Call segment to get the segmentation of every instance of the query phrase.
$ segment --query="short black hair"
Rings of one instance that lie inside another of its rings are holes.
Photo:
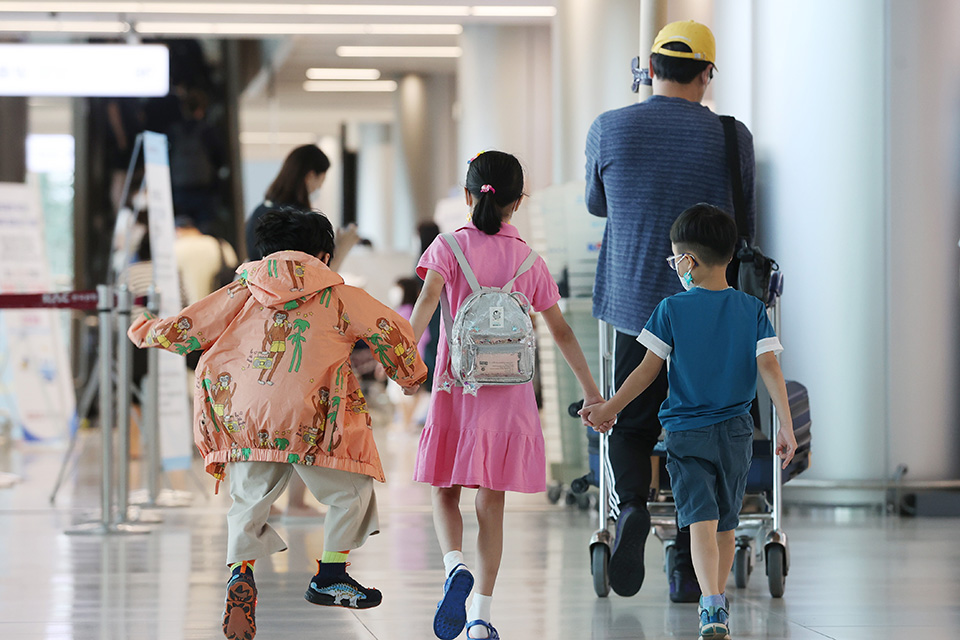
[[[704,203],[699,203],[685,210],[674,222],[670,230],[670,239],[672,243],[690,250],[706,265],[715,266],[727,264],[733,256],[738,238],[736,223],[728,213],[718,207]]]
[[[686,58],[674,57],[654,52],[651,56],[651,64],[655,76],[663,80],[671,81],[683,84],[689,84],[706,69],[712,64],[711,62]],[[693,52],[689,46],[681,42],[668,42],[662,46],[667,50],[686,52]]]
[[[280,251],[289,250],[302,252],[314,256],[324,252],[333,257],[335,237],[332,225],[323,213],[316,211],[310,211],[287,206],[271,208],[258,219],[256,227],[256,249],[264,256]]]

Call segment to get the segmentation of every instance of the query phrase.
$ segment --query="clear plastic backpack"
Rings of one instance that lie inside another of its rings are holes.
[[[516,385],[531,381],[534,377],[536,340],[529,312],[530,303],[522,293],[512,291],[515,281],[533,266],[538,255],[532,250],[517,270],[513,278],[502,287],[481,287],[454,235],[448,233],[441,236],[449,244],[472,291],[459,307],[452,319],[446,295],[441,295],[441,304],[450,354],[450,367],[454,381],[439,379],[438,389],[449,391],[451,383],[462,385],[465,393],[475,395],[481,385]]]

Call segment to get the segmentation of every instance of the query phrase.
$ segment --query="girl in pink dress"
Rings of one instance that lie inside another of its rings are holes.
[[[531,493],[545,491],[545,457],[544,442],[532,383],[508,386],[481,386],[473,396],[450,382],[449,350],[445,327],[442,323],[431,404],[416,456],[415,480],[432,484],[433,515],[448,578],[433,622],[437,638],[449,640],[459,635],[466,624],[468,638],[500,638],[490,621],[490,604],[502,554],[504,491]],[[509,222],[523,200],[523,171],[516,157],[502,152],[487,150],[470,161],[465,184],[466,203],[472,210],[471,221],[454,234],[481,286],[503,286],[512,278],[531,250]],[[559,291],[541,257],[517,279],[512,290],[522,292],[542,317],[582,387],[587,406],[601,397],[580,346],[558,307]],[[437,307],[441,295],[445,296],[453,316],[471,290],[451,249],[443,237],[438,237],[421,257],[416,272],[425,282],[410,320],[418,339]],[[464,604],[475,582],[464,561],[462,551],[463,527],[459,504],[462,487],[477,488],[476,509],[479,522],[477,588],[468,615]]]

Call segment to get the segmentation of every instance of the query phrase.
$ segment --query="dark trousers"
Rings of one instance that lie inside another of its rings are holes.
[[[615,479],[615,486],[621,509],[631,503],[645,507],[651,483],[651,455],[661,433],[661,426],[658,416],[660,406],[666,398],[668,388],[666,367],[663,367],[658,376],[646,390],[627,405],[619,415],[609,441],[609,456]],[[620,387],[646,355],[647,349],[636,341],[636,337],[617,331],[615,341],[615,363],[614,380],[616,388]]]
[[[646,390],[625,407],[618,417],[617,423],[610,436],[609,456],[615,479],[615,486],[621,510],[630,503],[645,508],[652,476],[651,455],[662,431],[658,413],[668,394],[667,370],[665,365],[655,380]],[[616,331],[615,344],[615,363],[614,380],[616,388],[620,387],[646,355],[647,349],[637,341],[636,337]],[[689,529],[678,531],[676,542],[678,566],[691,567]]]

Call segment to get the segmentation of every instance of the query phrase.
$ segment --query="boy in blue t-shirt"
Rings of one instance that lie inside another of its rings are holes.
[[[584,408],[581,412],[590,424],[602,426],[647,388],[668,358],[669,395],[658,413],[666,434],[667,466],[681,526],[690,526],[693,562],[703,595],[700,601],[700,637],[704,639],[729,639],[728,608],[724,591],[735,553],[735,533],[752,455],[753,421],[748,412],[755,394],[758,371],[774,403],[780,423],[776,439],[776,451],[785,469],[796,450],[786,387],[776,354],[782,350],[760,299],[728,287],[725,274],[737,242],[737,228],[731,217],[719,208],[702,203],[685,210],[671,226],[670,237],[674,254],[667,259],[687,291],[662,300],[637,339],[648,349],[644,359],[610,400]]]

